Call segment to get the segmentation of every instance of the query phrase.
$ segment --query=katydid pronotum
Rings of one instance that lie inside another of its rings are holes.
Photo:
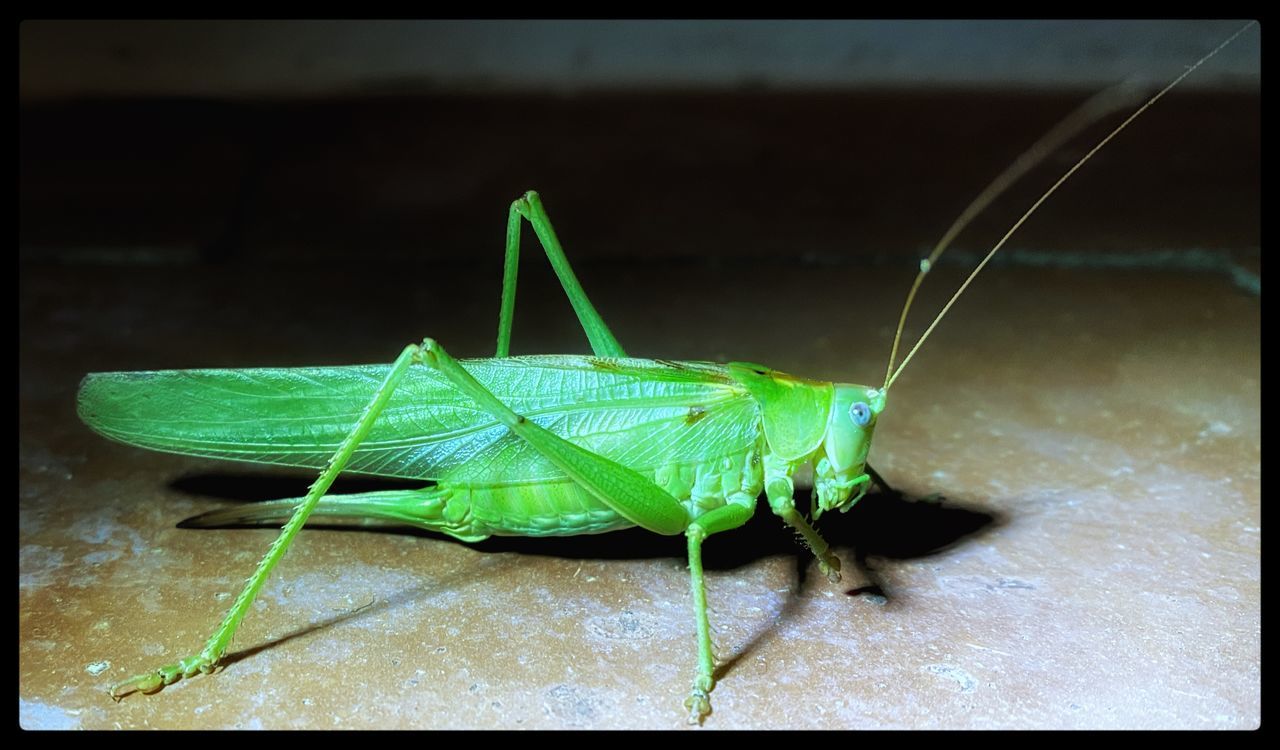
[[[289,369],[201,370],[91,374],[79,394],[79,415],[93,429],[114,440],[146,448],[190,455],[324,469],[305,497],[206,514],[198,523],[209,525],[289,519],[216,631],[197,654],[115,684],[111,695],[156,691],[185,677],[216,670],[262,585],[311,514],[396,521],[474,542],[492,535],[550,536],[599,533],[637,526],[663,535],[686,535],[697,641],[697,667],[686,706],[690,723],[701,723],[710,712],[715,669],[701,559],[701,545],[711,535],[738,528],[750,519],[762,491],[772,512],[797,531],[830,581],[839,581],[840,561],[794,503],[793,473],[806,464],[814,467],[813,519],[830,510],[848,511],[879,479],[867,462],[873,432],[894,381],[972,279],[1049,195],[1137,116],[1231,40],[1233,36],[1142,105],[1063,175],[995,245],[895,368],[896,338],[884,381],[877,387],[813,381],[748,363],[717,364],[629,358],[576,279],[537,194],[529,191],[510,206],[497,346],[493,359],[455,361],[434,339],[407,346],[392,365]],[[509,357],[521,229],[529,221],[587,335],[594,356]],[[978,197],[924,262],[903,308],[898,337],[918,285],[959,229],[1011,182],[1098,115],[1099,104],[1093,101],[1049,133]],[[430,481],[426,488],[325,496],[342,471]]]

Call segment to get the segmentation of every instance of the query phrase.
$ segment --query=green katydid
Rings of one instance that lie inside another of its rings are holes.
[[[710,715],[715,672],[701,559],[701,545],[712,534],[735,529],[750,520],[762,491],[773,513],[798,532],[830,580],[839,581],[840,561],[795,505],[792,475],[805,464],[814,466],[814,515],[851,508],[879,478],[866,462],[874,430],[894,381],[965,288],[1024,221],[1068,178],[1143,111],[1231,40],[1233,36],[1148,100],[1062,176],[994,246],[895,368],[898,340],[918,284],[960,229],[1011,182],[1098,115],[1095,100],[1046,135],[973,202],[922,265],[902,312],[885,379],[879,387],[812,381],[748,363],[717,364],[629,358],[579,285],[536,192],[516,199],[509,210],[498,340],[494,358],[456,361],[432,338],[407,346],[393,364],[343,367],[102,373],[85,377],[77,406],[84,422],[106,437],[140,447],[189,455],[324,469],[305,497],[206,514],[195,522],[206,526],[289,519],[222,622],[198,653],[116,684],[110,690],[117,699],[135,691],[148,692],[218,667],[240,623],[274,567],[311,515],[381,519],[420,527],[472,542],[494,535],[558,536],[605,532],[637,526],[663,535],[686,535],[697,638],[697,672],[685,706],[692,724]],[[593,356],[509,357],[522,224],[530,222],[589,339]],[[342,471],[430,481],[426,488],[325,496]]]

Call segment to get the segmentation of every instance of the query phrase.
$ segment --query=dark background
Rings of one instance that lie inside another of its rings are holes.
[[[39,22],[21,27],[20,245],[24,262],[123,265],[227,263],[308,265],[467,262],[488,275],[499,266],[506,205],[526,188],[541,191],[572,258],[583,263],[664,260],[697,265],[710,259],[856,263],[921,254],[988,180],[1089,94],[1123,80],[1160,86],[1239,27],[1234,22],[882,22],[544,23]],[[1013,240],[1011,248],[1101,250],[1258,247],[1259,121],[1258,32],[1250,31],[1216,57],[1101,155]],[[960,239],[961,248],[984,250],[1098,135],[1086,135],[1040,168]]]

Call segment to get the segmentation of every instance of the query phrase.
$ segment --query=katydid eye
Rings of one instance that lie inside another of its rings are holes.
[[[865,426],[869,424],[872,417],[872,413],[868,404],[864,402],[855,402],[850,408],[850,415],[855,424],[859,426]]]

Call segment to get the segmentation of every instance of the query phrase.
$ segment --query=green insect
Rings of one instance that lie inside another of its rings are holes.
[[[560,536],[601,533],[638,526],[657,534],[686,536],[697,641],[697,667],[686,707],[691,724],[710,715],[715,672],[701,557],[706,538],[740,527],[752,517],[762,491],[772,512],[797,531],[830,581],[840,580],[840,560],[795,504],[793,474],[805,464],[814,468],[813,516],[850,509],[879,478],[866,461],[892,382],[970,281],[965,282],[895,370],[896,338],[884,382],[877,387],[809,380],[748,363],[719,364],[629,358],[578,283],[537,194],[529,191],[510,206],[497,346],[494,358],[456,361],[432,338],[407,346],[392,365],[285,369],[191,370],[89,374],[78,392],[78,414],[89,427],[111,439],[139,447],[187,455],[324,469],[306,496],[206,514],[194,523],[208,526],[289,519],[215,632],[198,653],[115,684],[112,697],[152,691],[219,666],[241,621],[273,569],[311,515],[371,519],[416,526],[472,543],[493,535]],[[594,355],[509,356],[522,224],[530,222],[589,339]],[[1100,114],[1095,100],[1045,136],[977,198],[922,266],[902,312],[898,336],[919,282],[961,227],[1013,180]],[[432,482],[424,488],[326,496],[330,486],[342,471]],[[1137,110],[1073,167],[1023,216],[969,276],[975,275],[1034,210],[1106,142],[1201,63],[1207,56]]]

